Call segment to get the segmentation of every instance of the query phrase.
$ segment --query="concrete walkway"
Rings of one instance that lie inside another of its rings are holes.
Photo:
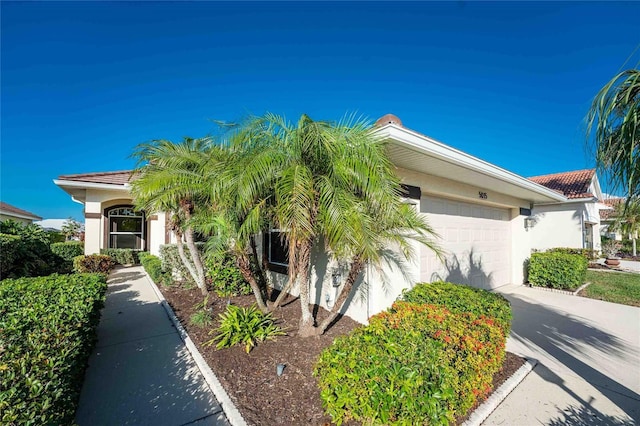
[[[511,335],[507,345],[507,350],[525,357],[538,359],[539,363],[525,379],[485,421],[484,425],[624,425],[640,423],[640,308],[600,301],[520,286],[511,285],[498,290],[511,301],[514,316]]]
[[[98,342],[90,358],[75,420],[80,425],[124,425],[128,424],[151,425],[229,425],[221,408],[160,303],[141,267],[121,268],[111,274],[105,306],[98,329]]]

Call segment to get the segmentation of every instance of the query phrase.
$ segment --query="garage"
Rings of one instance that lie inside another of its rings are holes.
[[[511,239],[510,210],[478,204],[431,196],[422,195],[420,202],[420,211],[426,215],[431,225],[440,235],[440,245],[445,250],[444,261],[439,260],[430,250],[421,250],[420,279],[428,282],[442,280],[487,289],[495,288],[511,282]]]

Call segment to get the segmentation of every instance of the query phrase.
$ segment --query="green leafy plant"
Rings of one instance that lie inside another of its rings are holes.
[[[207,327],[213,325],[213,318],[210,311],[209,304],[209,295],[207,295],[202,302],[200,302],[194,306],[195,311],[190,317],[190,324],[200,327]]]
[[[24,225],[11,220],[0,221],[0,233],[4,235],[0,241],[2,247],[0,267],[0,278],[13,278],[48,275],[55,272],[68,272],[69,264],[50,250],[50,235],[39,226],[34,224]]]
[[[11,279],[0,282],[0,424],[6,425],[67,424],[73,423],[85,369],[95,338],[95,331],[103,304],[107,287],[104,276],[96,274],[54,275],[44,277]]]
[[[576,254],[581,255],[590,260],[594,260],[598,258],[598,252],[597,250],[582,248],[557,247],[559,248],[552,248],[545,251],[551,253],[555,253]]]
[[[74,258],[73,263],[75,272],[80,273],[102,273],[107,274],[115,267],[115,263],[110,256],[95,254],[90,255],[81,255]]]
[[[84,253],[84,242],[78,241],[69,241],[56,243],[51,244],[51,251],[56,255],[67,261],[72,262],[74,258]]]
[[[482,397],[490,391],[493,376],[504,360],[506,339],[494,319],[469,313],[454,313],[442,306],[412,303],[401,301],[395,303],[390,309],[370,318],[368,326],[356,329],[350,335],[336,339],[332,345],[323,351],[313,372],[318,379],[323,404],[327,412],[338,425],[349,420],[370,424],[405,425],[410,424],[449,424],[458,415],[463,415]]]
[[[139,250],[129,249],[117,249],[112,248],[108,249],[101,249],[99,253],[110,256],[117,264],[124,265],[134,265],[139,263],[139,259],[138,256],[140,252]]]
[[[217,335],[205,344],[210,345],[217,342],[217,349],[232,347],[238,344],[244,344],[246,353],[249,353],[256,343],[274,339],[277,336],[286,334],[275,323],[271,313],[263,313],[253,305],[247,308],[229,305],[224,313],[220,313],[220,326],[216,329]]]
[[[505,339],[510,331],[512,315],[509,301],[499,294],[463,285],[446,282],[418,283],[413,288],[403,290],[401,300],[414,303],[440,305],[455,313],[467,313],[494,318],[502,330]]]
[[[252,290],[249,284],[245,281],[232,256],[227,255],[221,260],[211,256],[207,257],[205,263],[207,276],[211,281],[212,288],[219,297],[227,297],[252,294]]]
[[[162,262],[158,257],[147,252],[139,252],[138,255],[139,260],[142,265],[153,281],[158,284],[170,285],[172,282],[170,273],[164,271],[162,267]]]
[[[548,252],[546,253],[533,253],[530,258],[528,274],[530,284],[537,286],[547,287],[561,289],[574,290],[580,286],[585,282],[588,261],[584,256],[573,254]]]

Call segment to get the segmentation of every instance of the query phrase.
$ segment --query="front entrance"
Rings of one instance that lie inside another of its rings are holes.
[[[584,238],[583,247],[590,250],[593,250],[593,225],[589,223],[585,223],[584,230]]]

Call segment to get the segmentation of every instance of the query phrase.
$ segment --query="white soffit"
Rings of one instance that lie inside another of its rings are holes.
[[[55,179],[53,182],[67,193],[76,201],[83,203],[85,200],[87,189],[97,189],[113,191],[119,191],[129,193],[130,187],[128,184],[122,185],[97,183]]]
[[[388,142],[388,151],[392,161],[396,166],[418,172],[449,179],[477,187],[481,190],[493,191],[529,201],[533,203],[544,203],[566,201],[566,197],[545,187],[520,176],[413,131],[393,124],[387,124],[374,132]]]

